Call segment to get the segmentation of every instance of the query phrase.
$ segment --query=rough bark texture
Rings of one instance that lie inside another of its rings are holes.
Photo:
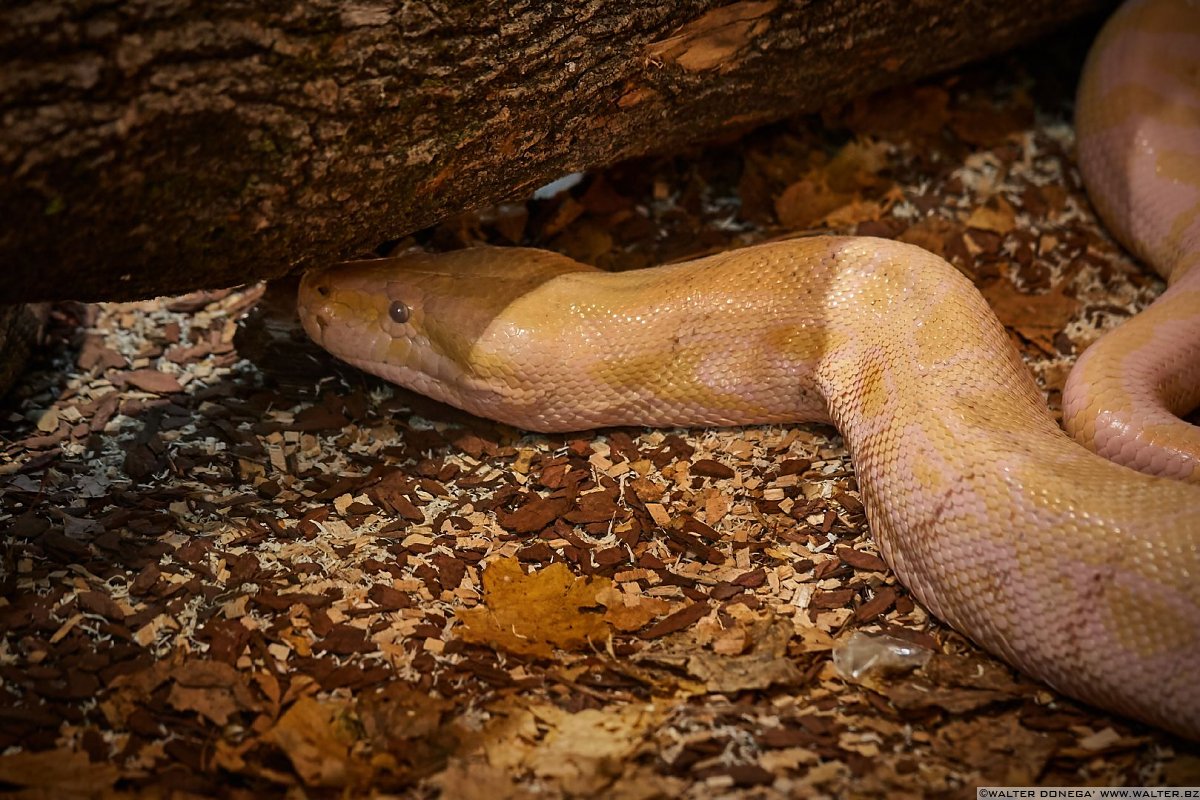
[[[297,0],[201,2],[197,0],[25,0],[0,7],[0,215],[0,257],[4,266],[0,301],[123,298],[242,283],[358,254],[458,211],[521,195],[564,173],[699,139],[927,74],[1010,47],[1098,4],[1095,0],[927,0],[899,3],[888,0],[741,0],[510,2],[486,0]]]
[[[6,393],[20,374],[33,348],[37,344],[42,332],[48,310],[45,304],[20,304],[16,305],[0,305],[0,398]]]

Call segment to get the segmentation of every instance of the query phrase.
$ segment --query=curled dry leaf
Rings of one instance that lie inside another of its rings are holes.
[[[787,656],[787,645],[793,634],[793,624],[788,620],[767,615],[751,626],[748,639],[753,642],[753,650],[743,655],[727,656],[703,651],[693,654],[686,663],[686,668],[690,674],[704,681],[709,691],[728,693],[751,689],[764,689],[773,685],[796,685],[803,679],[803,673]]]
[[[586,709],[577,713],[571,713],[550,705],[540,705],[531,709],[538,721],[550,729],[526,757],[526,763],[541,777],[556,780],[568,794],[593,795],[602,792],[624,773],[628,761],[641,747],[653,728],[664,717],[664,709],[654,704],[633,704],[601,709]]]
[[[729,693],[751,689],[764,689],[773,685],[797,685],[803,678],[803,673],[787,655],[788,644],[794,633],[793,622],[769,613],[750,616],[711,642],[713,650],[703,645],[710,632],[683,630],[663,640],[661,646],[640,656],[641,660],[682,667],[690,674],[704,682],[705,691]],[[730,655],[722,652],[722,645],[731,639],[742,642],[741,654]]]

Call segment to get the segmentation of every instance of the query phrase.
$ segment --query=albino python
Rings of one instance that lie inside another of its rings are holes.
[[[765,244],[675,265],[618,273],[604,272],[550,252],[518,248],[480,248],[351,263],[305,275],[299,295],[300,317],[313,340],[354,366],[476,414],[531,430],[560,431],[616,425],[693,426],[829,421],[840,428],[852,456],[874,538],[896,574],[929,610],[1014,666],[1067,694],[1193,738],[1200,738],[1200,486],[1200,440],[1196,430],[1178,418],[1200,402],[1200,7],[1186,0],[1133,0],[1119,11],[1094,46],[1080,91],[1079,155],[1090,193],[1113,233],[1167,278],[1171,288],[1150,308],[1088,350],[1071,377],[1065,402],[1067,427],[1082,441],[1145,472],[1119,465],[1084,448],[1056,426],[1030,373],[977,289],[947,262],[915,246],[873,238],[820,237]]]

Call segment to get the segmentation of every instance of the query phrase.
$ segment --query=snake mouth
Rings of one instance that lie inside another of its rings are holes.
[[[317,329],[315,332],[310,332],[314,339],[318,341],[323,338],[326,330],[332,323],[330,315],[323,310],[318,310],[311,313],[311,318]]]

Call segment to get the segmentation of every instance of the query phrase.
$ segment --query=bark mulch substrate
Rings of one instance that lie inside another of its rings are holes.
[[[1160,732],[1080,706],[1022,678],[931,618],[890,575],[868,537],[852,467],[835,431],[812,425],[721,430],[618,430],[538,437],[469,417],[338,365],[302,338],[290,317],[293,286],[197,294],[155,302],[55,307],[51,347],[0,411],[0,581],[0,787],[21,796],[265,796],[622,797],[958,796],[971,784],[1200,784],[1200,749]],[[816,229],[902,238],[944,254],[977,282],[1011,330],[1054,404],[1074,354],[1161,288],[1099,231],[1073,168],[1068,96],[1074,67],[1025,54],[678,155],[616,166],[549,200],[500,206],[392,245],[444,248],[480,241],[548,246],[602,266],[637,267]],[[893,672],[852,675],[853,659],[897,652],[896,642],[913,650]]]

